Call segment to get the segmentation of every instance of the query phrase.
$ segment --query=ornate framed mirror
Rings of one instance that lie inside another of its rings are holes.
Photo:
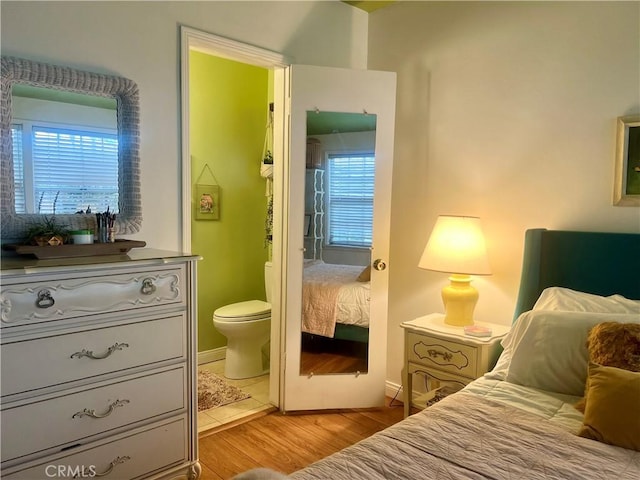
[[[53,91],[114,99],[117,130],[117,199],[116,234],[136,233],[141,229],[142,215],[140,190],[139,129],[139,97],[136,83],[126,78],[90,72],[13,57],[1,57],[1,88],[0,133],[1,137],[0,178],[0,205],[2,241],[20,239],[29,226],[38,221],[45,215],[54,213],[56,220],[70,229],[95,227],[95,215],[84,212],[61,214],[54,212],[38,213],[24,213],[16,210],[16,190],[13,140],[12,136],[13,104],[13,87],[36,87]],[[99,204],[92,211],[99,212]]]

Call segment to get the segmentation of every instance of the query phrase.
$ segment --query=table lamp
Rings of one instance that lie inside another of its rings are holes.
[[[491,274],[487,256],[484,238],[481,228],[480,219],[476,217],[460,216],[439,216],[418,264],[419,268],[453,274],[449,277],[450,283],[442,289],[442,297],[445,308],[445,324],[455,326],[464,326],[473,325],[473,312],[479,296],[478,292],[471,284],[471,275],[487,275]]]

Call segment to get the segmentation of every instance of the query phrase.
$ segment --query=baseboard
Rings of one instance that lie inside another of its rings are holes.
[[[198,365],[209,363],[217,361],[222,360],[226,357],[226,346],[218,348],[200,352],[199,351],[197,355],[197,359]]]

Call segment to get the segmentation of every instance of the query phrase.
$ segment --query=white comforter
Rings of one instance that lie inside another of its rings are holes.
[[[574,396],[548,392],[507,382],[482,377],[465,387],[465,391],[476,395],[538,415],[553,424],[563,427],[576,435],[583,424],[583,414],[572,406],[581,398]]]
[[[320,261],[306,263],[303,278],[303,291],[302,298],[303,308],[302,331],[322,336],[333,337],[336,323],[365,327],[369,327],[370,282],[360,282],[356,280],[364,267],[328,264]]]
[[[326,479],[338,480],[375,479],[419,480],[506,479],[536,479],[579,480],[588,479],[635,480],[640,478],[640,453],[604,444],[574,435],[581,422],[580,412],[568,410],[575,397],[554,396],[494,380],[479,379],[460,392],[446,398],[429,408],[344,450],[290,475],[295,480]]]

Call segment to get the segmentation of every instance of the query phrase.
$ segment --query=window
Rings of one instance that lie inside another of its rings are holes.
[[[328,196],[327,200],[328,222],[328,245],[343,246],[370,247],[372,242],[373,205],[375,169],[375,158],[372,153],[358,154],[350,153],[328,154]]]
[[[25,204],[24,171],[23,162],[22,125],[14,125],[11,130],[14,165],[14,174],[15,208],[17,213],[26,213]]]
[[[72,214],[90,207],[94,212],[105,211],[118,212],[118,142],[116,133],[86,130],[81,128],[64,128],[26,123],[12,126],[12,136],[14,140],[14,166],[16,182],[16,213]]]

